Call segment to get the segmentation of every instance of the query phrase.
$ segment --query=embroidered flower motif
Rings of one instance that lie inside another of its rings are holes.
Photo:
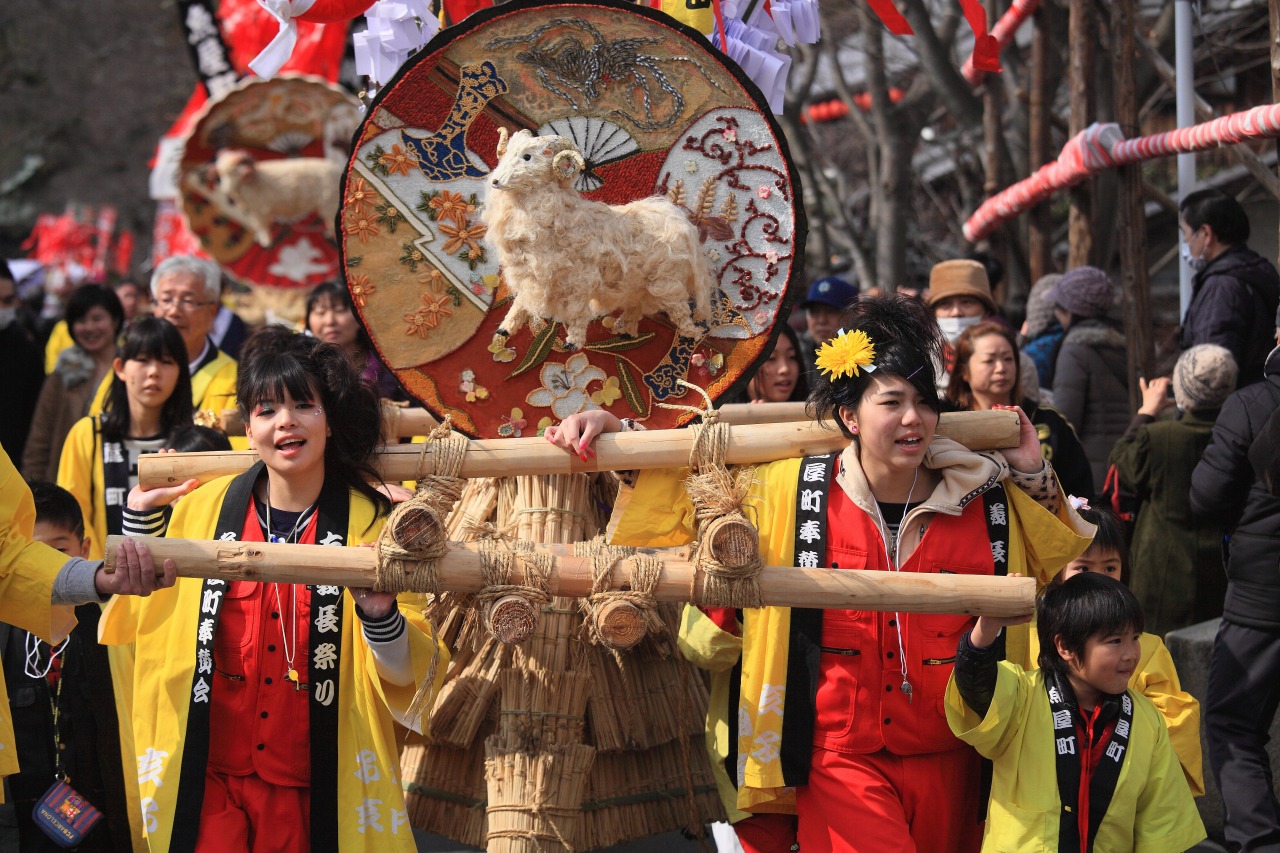
[[[769,265],[776,265],[780,257],[778,252],[773,250],[769,250],[764,253],[764,257]]]
[[[368,297],[376,292],[376,285],[372,283],[368,275],[364,274],[349,275],[349,289],[353,303],[360,308],[365,307]]]
[[[360,211],[346,225],[346,232],[350,235],[358,236],[362,243],[367,242],[370,237],[377,236],[379,232],[376,221],[371,215]]]
[[[489,352],[493,354],[493,361],[503,363],[512,361],[516,356],[516,351],[506,346],[507,337],[500,335],[494,335],[492,342],[487,348]]]
[[[379,159],[379,163],[385,167],[390,174],[409,175],[413,164],[413,157],[400,144],[393,144],[390,152],[384,153]]]
[[[686,161],[685,166],[686,171],[691,174],[698,172],[699,165],[697,161],[691,159]]]
[[[578,353],[569,358],[565,364],[544,363],[540,372],[541,387],[531,392],[526,399],[529,404],[543,408],[550,407],[555,417],[562,420],[580,411],[598,408],[592,401],[586,390],[588,384],[594,381],[606,382],[607,376],[602,369],[590,364],[586,355]]]
[[[527,422],[524,418],[521,408],[513,408],[509,416],[502,416],[502,422],[497,430],[500,437],[521,437],[523,429],[527,427]]]
[[[723,139],[727,142],[732,143],[736,142],[737,137],[735,128],[726,128],[722,133]]]
[[[459,193],[447,190],[443,190],[429,201],[429,207],[434,210],[439,220],[451,220],[459,226],[465,226],[470,215],[476,212],[476,205],[469,202]]]
[[[404,334],[411,335],[417,335],[425,340],[428,331],[437,328],[442,318],[450,316],[453,312],[449,306],[450,300],[449,295],[430,292],[422,294],[423,307],[414,312],[404,314],[403,319],[408,324]]]
[[[768,186],[760,186],[757,190],[758,197],[763,200],[770,198],[773,190]]]
[[[489,391],[484,387],[475,382],[475,376],[474,371],[467,369],[460,374],[461,381],[458,389],[466,394],[466,402],[473,403],[479,400],[486,400],[489,396]]]
[[[591,394],[591,401],[602,408],[610,405],[622,396],[618,377],[614,376],[610,376],[605,381],[601,389]]]
[[[439,230],[450,238],[443,245],[443,250],[448,254],[452,255],[465,246],[469,254],[475,255],[484,252],[478,241],[487,233],[487,227],[482,222],[471,226],[452,224],[439,224]]]
[[[706,364],[706,357],[701,353],[694,353],[690,358],[690,363],[692,367],[701,368]]]
[[[757,327],[764,327],[768,322],[770,318],[768,312],[762,310],[757,312],[753,315],[753,319]]]
[[[713,263],[717,263],[721,260],[722,256],[721,252],[717,249],[713,247],[709,247],[706,251],[707,258]]]
[[[363,178],[354,178],[348,188],[348,192],[345,200],[347,205],[353,208],[359,214],[366,213],[366,208],[374,205],[375,193]]]
[[[875,348],[867,333],[860,330],[850,333],[840,330],[836,337],[825,343],[818,349],[815,361],[817,368],[832,380],[850,376],[858,376],[860,367],[874,372]]]
[[[548,428],[553,425],[554,421],[549,417],[544,417],[537,423],[537,433],[538,437],[542,437]]]

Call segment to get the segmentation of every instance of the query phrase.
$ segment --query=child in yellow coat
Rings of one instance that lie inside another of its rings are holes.
[[[1140,606],[1126,586],[1099,573],[1087,571],[1046,589],[1038,608],[1039,670],[1029,671],[998,659],[995,642],[1004,627],[1026,619],[981,617],[961,642],[944,703],[951,731],[995,763],[983,850],[1016,853],[1023,851],[1128,851],[1156,853],[1186,850],[1205,838],[1205,832],[1181,772],[1162,717],[1150,701],[1127,686],[1139,662],[1143,618]]]
[[[1169,730],[1169,736],[1193,796],[1199,797],[1204,795],[1203,762],[1200,735],[1200,708],[1197,700],[1182,689],[1173,660],[1161,637],[1144,631],[1140,637],[1141,655],[1128,686],[1149,699],[1161,713]],[[1120,520],[1106,508],[1094,508],[1077,498],[1070,498],[1080,517],[1097,527],[1094,542],[1086,552],[1066,565],[1049,585],[1058,585],[1081,572],[1099,572],[1127,584],[1130,571],[1130,554]],[[1034,627],[1031,633],[1031,660],[1027,668],[1035,666],[1035,656],[1040,652]]]

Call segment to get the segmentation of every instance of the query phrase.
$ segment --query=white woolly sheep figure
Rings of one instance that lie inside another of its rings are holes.
[[[506,130],[500,128],[499,161],[489,177],[482,219],[487,224],[487,240],[495,247],[505,283],[515,297],[497,333],[502,336],[514,335],[533,317],[565,324],[567,349],[583,347],[590,321],[621,309],[621,316],[612,330],[619,335],[636,335],[641,317],[665,312],[681,336],[700,337],[694,320],[710,320],[713,279],[696,230],[684,212],[665,197],[650,197],[615,206],[581,198],[571,184],[585,164],[573,141],[559,136],[534,136],[524,129],[508,138]]]
[[[271,226],[274,222],[298,220],[314,212],[324,221],[327,235],[334,238],[334,221],[338,210],[342,165],[326,158],[297,158],[257,161],[248,152],[241,150],[224,150],[218,153],[214,166],[222,194],[234,203],[243,220],[251,227],[259,244],[265,247],[271,244]]]

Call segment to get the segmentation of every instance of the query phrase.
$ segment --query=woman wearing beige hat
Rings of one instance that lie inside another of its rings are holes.
[[[1091,464],[1095,485],[1105,482],[1108,457],[1112,447],[1123,435],[1130,420],[1127,366],[1127,344],[1122,332],[1107,316],[1115,301],[1114,285],[1104,271],[1089,265],[1069,270],[1042,298],[1055,305],[1055,315],[1066,331],[1055,361],[1053,388],[1054,405],[1075,428]]]

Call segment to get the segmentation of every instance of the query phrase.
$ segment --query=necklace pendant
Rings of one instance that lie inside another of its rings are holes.
[[[286,678],[293,683],[298,684],[299,682],[299,675],[296,669],[290,668],[286,674]]]
[[[901,686],[901,690],[908,700],[910,705],[912,702],[912,698],[913,688],[909,681],[904,678],[904,680]]]

